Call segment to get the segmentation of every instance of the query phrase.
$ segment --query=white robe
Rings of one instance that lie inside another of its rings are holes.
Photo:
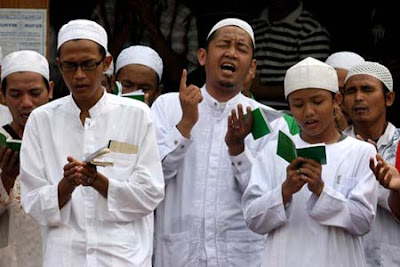
[[[235,266],[239,267],[248,266],[259,266],[261,253],[264,247],[264,237],[254,233],[248,229],[244,220],[241,203],[242,194],[247,186],[252,159],[270,139],[276,138],[277,129],[288,131],[286,122],[280,114],[272,122],[272,118],[279,112],[264,106],[267,111],[267,116],[271,121],[271,127],[276,131],[255,141],[250,134],[245,140],[245,152],[235,157],[230,157],[227,146],[224,140],[227,129],[227,119],[231,112],[240,102],[245,109],[248,105],[253,109],[262,105],[255,101],[240,94],[225,103],[219,103],[207,93],[205,86],[202,90],[203,100],[199,105],[199,120],[192,129],[190,139],[184,138],[176,127],[182,116],[178,93],[171,93],[160,96],[155,102],[152,107],[163,166],[164,176],[166,180],[166,192],[165,199],[156,210],[155,266],[159,267],[204,266]]]
[[[368,266],[372,267],[383,266],[389,267],[396,266],[400,266],[400,224],[396,222],[391,213],[388,203],[389,190],[380,185],[379,188],[379,193],[377,213],[375,221],[370,232],[363,237],[364,248]],[[378,151],[383,157],[385,160],[394,165],[396,160],[396,154],[398,145],[400,138],[400,129],[397,129],[393,124],[388,123],[384,133],[379,139],[377,143]],[[348,128],[344,132],[351,136],[355,136],[353,125]]]
[[[344,140],[326,146],[327,164],[322,166],[322,178],[324,182],[324,188],[319,198],[310,191],[305,184],[299,192],[294,194],[290,202],[284,205],[282,195],[282,184],[286,179],[286,168],[288,164],[285,160],[276,155],[277,148],[276,143],[271,143],[258,156],[253,165],[249,185],[243,196],[243,201],[246,220],[250,228],[260,234],[268,234],[263,260],[263,266],[286,267],[298,266],[303,267],[337,266],[350,267],[365,266],[365,261],[361,236],[369,231],[375,215],[378,192],[378,185],[369,166],[369,158],[375,154],[374,146],[347,136]],[[292,138],[298,147],[309,145],[297,135]]]
[[[1,180],[2,171],[0,168],[0,266],[15,267],[39,267],[42,263],[42,245],[39,225],[34,219],[23,210],[20,201],[20,191],[19,178],[17,177],[13,187],[8,194]],[[11,136],[5,129],[1,127],[0,132],[11,139]]]
[[[83,126],[79,118],[80,110],[70,95],[37,108],[31,113],[25,129],[21,151],[21,188],[22,204],[27,213],[33,216],[42,226],[44,266],[63,266],[67,267],[76,266],[130,266],[147,267],[151,266],[153,231],[153,211],[162,199],[164,194],[164,184],[161,165],[156,141],[155,130],[148,107],[139,101],[128,99],[105,93],[101,99],[89,110],[90,118],[86,118]],[[109,182],[107,199],[91,187],[80,186],[75,189],[70,200],[59,210],[57,185],[63,176],[63,167],[67,162],[67,155],[82,160],[88,155],[108,143],[109,139],[137,146],[137,154],[110,153],[104,156],[105,160],[114,162],[114,167],[98,167],[98,171],[106,176]]]

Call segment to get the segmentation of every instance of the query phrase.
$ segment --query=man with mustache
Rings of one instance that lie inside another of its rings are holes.
[[[343,100],[345,110],[354,124],[347,128],[344,133],[351,136],[355,136],[375,144],[379,154],[381,154],[384,160],[394,165],[396,160],[396,153],[400,137],[400,130],[386,120],[387,108],[393,104],[395,98],[395,94],[393,90],[393,80],[390,71],[384,66],[378,63],[366,61],[351,68],[346,76],[344,89]],[[371,230],[363,239],[364,247],[368,266],[398,266],[400,263],[398,255],[400,255],[400,228],[393,218],[388,203],[388,198],[391,191],[380,185],[380,189],[376,219]]]
[[[0,249],[0,266],[22,267],[23,266],[40,266],[42,261],[42,252],[40,232],[40,227],[30,216],[25,213],[21,207],[20,193],[18,176],[19,174],[19,152],[3,146],[0,149],[0,232],[4,233],[1,228],[6,227],[6,234],[0,236],[0,240],[8,240],[6,246]],[[2,72],[2,90],[8,107],[12,115],[12,122],[0,128],[0,133],[7,137],[18,140],[22,139],[26,123],[31,112],[38,107],[47,103],[52,96],[54,83],[49,80],[49,66],[47,60],[37,52],[25,50],[11,53],[4,58]]]

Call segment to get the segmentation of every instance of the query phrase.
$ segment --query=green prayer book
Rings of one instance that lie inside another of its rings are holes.
[[[252,130],[251,132],[254,139],[255,140],[256,140],[270,133],[271,132],[271,128],[269,124],[268,120],[265,114],[262,109],[258,108],[257,108],[252,111],[253,121]],[[245,114],[245,120],[247,120],[247,114]]]
[[[2,133],[0,133],[0,147],[6,146],[6,147],[11,149],[14,151],[15,151],[19,152],[21,147],[22,141],[23,140],[14,139],[10,137],[8,137]]]
[[[291,138],[287,135],[281,131],[279,131],[278,141],[277,154],[288,162],[290,163],[298,157],[308,158],[316,161],[323,165],[327,163],[326,160],[326,148],[324,144],[318,144],[306,147],[301,148],[297,148]]]
[[[120,95],[123,97],[125,97],[138,100],[144,102],[145,102],[145,98],[144,93],[142,90],[138,90],[133,92],[122,94]]]

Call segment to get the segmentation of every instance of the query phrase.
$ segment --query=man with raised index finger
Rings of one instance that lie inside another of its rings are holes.
[[[156,210],[155,266],[259,266],[261,253],[264,247],[264,237],[251,232],[247,227],[243,215],[241,202],[242,194],[247,185],[252,160],[268,141],[276,137],[277,128],[287,130],[287,125],[282,116],[269,120],[273,132],[256,140],[249,134],[252,126],[251,111],[262,105],[241,94],[246,77],[256,70],[256,61],[254,57],[254,36],[251,26],[243,20],[228,18],[220,21],[212,28],[207,38],[206,47],[198,50],[198,62],[205,67],[206,83],[202,88],[186,84],[187,71],[183,70],[179,93],[171,93],[160,96],[153,104],[152,111],[155,122],[166,187],[165,199]],[[263,105],[263,109],[267,116],[278,112]],[[244,108],[249,115],[244,119]]]

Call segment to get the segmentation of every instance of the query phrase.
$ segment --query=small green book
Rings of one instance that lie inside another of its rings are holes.
[[[10,137],[5,136],[3,133],[0,133],[0,147],[3,147],[4,145],[8,148],[13,149],[11,150],[19,152],[21,148],[22,140],[14,139]]]
[[[144,93],[142,90],[136,90],[138,91],[134,91],[129,93],[121,94],[122,97],[125,97],[138,100],[144,102],[145,102],[145,98]]]
[[[312,159],[318,161],[322,165],[327,164],[326,157],[326,149],[325,145],[321,144],[311,146],[302,148],[297,148],[291,138],[287,135],[281,131],[279,131],[278,141],[277,154],[288,162],[290,163],[298,157],[302,157]]]
[[[257,108],[252,111],[253,121],[252,130],[251,132],[254,139],[255,140],[256,140],[270,133],[271,132],[271,128],[269,124],[268,120],[264,113],[262,109],[258,108]],[[244,116],[246,121],[248,116],[246,113]]]

